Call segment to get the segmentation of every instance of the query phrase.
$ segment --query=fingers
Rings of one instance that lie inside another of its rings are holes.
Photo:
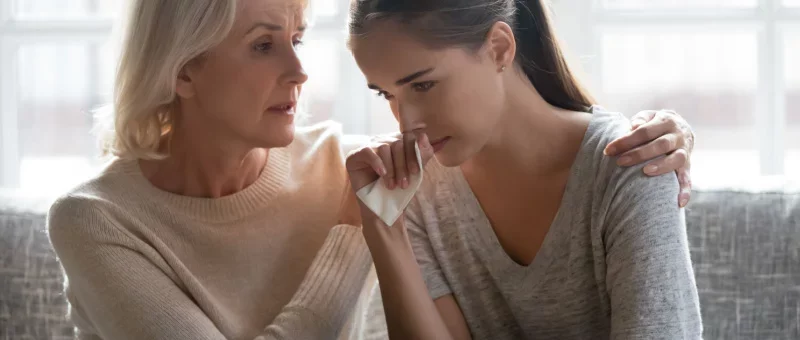
[[[680,185],[679,202],[679,207],[683,208],[687,206],[691,198],[692,185],[689,166],[678,170],[677,173]]]
[[[396,182],[396,175],[394,166],[392,166],[393,162],[392,156],[391,145],[389,144],[380,144],[377,148],[377,153],[381,160],[383,165],[386,170],[385,174],[381,175],[384,181],[386,186],[390,189],[394,189]]]
[[[403,189],[407,188],[409,183],[408,178],[408,172],[406,162],[406,154],[405,154],[403,141],[397,141],[391,144],[392,155],[392,159],[394,163],[394,167],[396,182]]]
[[[656,114],[652,120],[635,128],[632,132],[609,143],[604,151],[606,155],[613,156],[622,154],[666,134],[679,134],[681,138],[683,134],[672,114],[661,111]]]
[[[661,137],[668,136],[669,137],[654,144],[649,144],[656,147],[648,151],[672,149],[668,151],[671,151],[683,145],[683,140],[678,140],[673,132],[675,128],[674,122],[668,121],[655,121],[655,120],[641,126],[627,135],[620,138],[610,143],[607,149],[614,151],[616,155],[621,155],[620,158],[627,156],[636,148],[640,147],[655,141]],[[640,160],[640,161],[653,158],[653,156]],[[638,164],[636,163],[630,163],[627,165]],[[662,155],[667,152],[661,152]],[[623,161],[618,164],[622,165]]]
[[[427,135],[423,132],[417,132],[417,143],[420,149],[420,157],[423,163],[423,168],[427,163],[434,155],[434,151],[432,146]]]
[[[629,166],[642,163],[660,156],[667,155],[678,149],[680,143],[676,136],[672,135],[664,135],[642,146],[636,148],[623,154],[618,158],[617,163],[620,166]],[[670,169],[670,171],[673,171],[684,164],[680,164],[680,166]]]
[[[358,169],[354,169],[356,163],[368,164],[383,180],[386,187],[392,190],[398,187],[405,189],[410,185],[409,175],[418,174],[420,169],[415,150],[415,144],[419,143],[421,157],[424,163],[432,157],[433,149],[426,135],[420,131],[414,131],[400,135],[396,138],[391,136],[373,137],[373,145],[357,152],[348,158],[348,171],[363,170],[367,167],[363,165]]]
[[[415,150],[415,146],[417,142],[417,134],[413,132],[409,132],[404,134],[403,142],[404,144],[404,150],[408,173],[411,174],[415,174],[419,173],[420,166],[418,163]]]
[[[678,170],[687,166],[688,162],[688,155],[684,149],[679,149],[670,154],[666,157],[649,163],[648,165],[644,167],[644,172],[650,176],[657,176]]]
[[[365,147],[350,154],[347,159],[346,164],[346,168],[349,174],[350,180],[354,191],[358,191],[366,185],[387,174],[387,171],[381,159],[378,155],[376,151],[369,147]]]
[[[346,165],[347,171],[355,171],[364,170],[364,168],[370,168],[377,174],[381,176],[386,175],[387,171],[381,159],[374,150],[368,147],[365,147],[352,153],[347,157]]]
[[[656,115],[658,111],[652,110],[646,110],[638,113],[631,118],[631,123],[633,131],[640,126],[652,120]]]

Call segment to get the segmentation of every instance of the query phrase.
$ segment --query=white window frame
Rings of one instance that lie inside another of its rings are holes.
[[[17,94],[18,70],[17,60],[20,47],[25,44],[45,42],[57,43],[66,41],[85,43],[103,43],[110,37],[114,23],[111,18],[81,18],[77,20],[27,20],[14,17],[14,0],[1,0],[0,5],[0,81],[0,189],[18,187],[20,183],[20,164],[22,157],[20,153],[20,138],[18,130],[18,98]],[[337,97],[346,99],[336,101],[332,118],[342,123],[346,132],[353,134],[369,134],[370,116],[368,111],[370,102],[363,78],[351,76],[361,74],[348,51],[344,50],[338,57],[339,80]],[[344,44],[346,35],[345,24],[350,4],[346,1],[338,1],[337,15],[330,17],[318,17],[308,35],[329,38]]]
[[[18,133],[18,100],[17,91],[18,73],[17,60],[20,47],[26,44],[47,42],[58,43],[69,42],[92,43],[102,44],[107,41],[112,31],[113,23],[112,18],[89,18],[77,20],[27,20],[14,17],[14,1],[10,0],[0,1],[0,75],[0,142],[0,188],[16,188],[20,183],[20,139]]]
[[[370,99],[365,80],[359,76],[361,74],[350,52],[345,49],[340,49],[338,57],[338,79],[337,98],[331,119],[342,124],[345,133],[363,135],[370,134],[370,120],[372,116],[369,112],[370,104]],[[338,7],[336,16],[317,20],[310,32],[314,37],[330,37],[342,45],[346,44],[347,30],[346,24],[350,8],[349,1],[337,0],[325,0],[329,1],[337,1]]]
[[[600,89],[602,76],[601,44],[604,32],[626,26],[657,26],[691,24],[732,25],[738,27],[752,27],[758,36],[758,72],[755,126],[758,143],[756,148],[760,154],[761,176],[784,176],[784,159],[786,152],[786,105],[783,52],[784,33],[796,30],[800,23],[800,9],[783,8],[781,0],[758,0],[758,5],[755,9],[710,10],[688,9],[652,10],[617,10],[604,8],[601,0],[554,0],[554,10],[558,27],[563,39],[567,42],[572,56],[583,56],[580,62],[592,88]]]

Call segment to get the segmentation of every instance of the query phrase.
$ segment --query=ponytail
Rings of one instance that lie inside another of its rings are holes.
[[[593,98],[570,71],[559,43],[554,34],[548,11],[541,0],[510,0],[515,2],[516,10],[514,31],[517,45],[517,58],[522,69],[530,81],[542,97],[551,105],[567,110],[588,112],[593,104]]]

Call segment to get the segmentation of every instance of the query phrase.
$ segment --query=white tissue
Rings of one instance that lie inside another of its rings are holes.
[[[421,157],[419,146],[415,143],[415,151],[419,170],[417,174],[409,174],[409,186],[405,189],[398,187],[393,190],[389,190],[384,180],[379,179],[374,182],[369,184],[361,189],[356,193],[357,197],[388,226],[392,226],[404,211],[407,206],[419,188],[420,184],[422,183],[423,173]]]

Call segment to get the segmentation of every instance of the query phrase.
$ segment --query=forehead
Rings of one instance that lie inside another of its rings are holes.
[[[255,22],[266,21],[270,23],[287,27],[295,28],[304,24],[305,18],[305,11],[307,7],[307,0],[238,0],[238,5],[237,17],[235,27],[241,28],[245,27],[247,28]]]
[[[369,33],[352,38],[350,44],[357,63],[370,82],[382,87],[392,85],[396,80],[415,72],[433,67],[439,70],[446,70],[457,66],[460,59],[467,54],[459,49],[453,48],[434,49],[422,43],[416,38],[404,31],[402,25],[388,21],[372,24]]]

